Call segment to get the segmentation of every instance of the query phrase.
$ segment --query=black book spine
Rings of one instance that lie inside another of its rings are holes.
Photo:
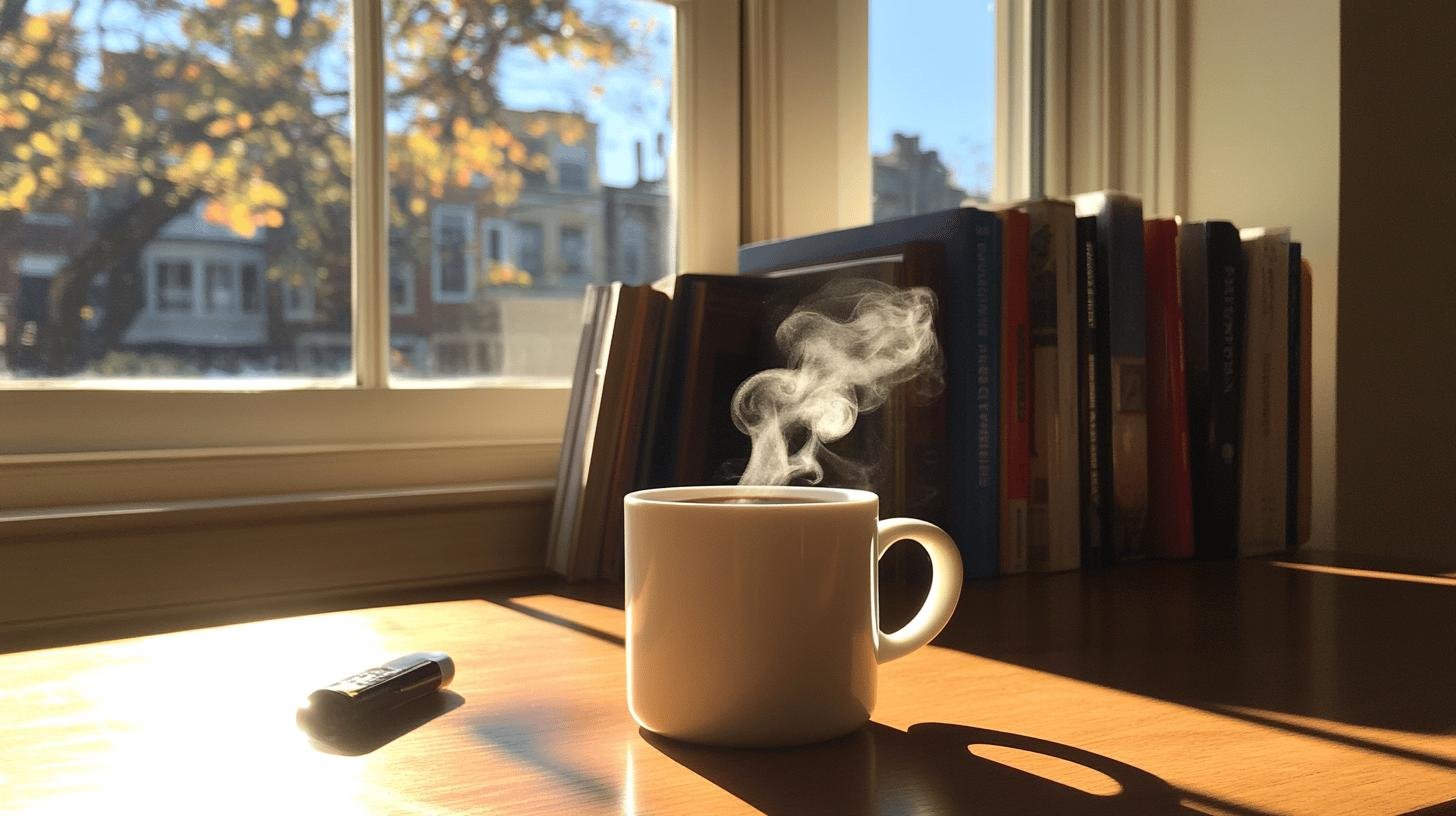
[[[1209,327],[1211,384],[1209,400],[1211,431],[1204,454],[1204,495],[1196,499],[1195,519],[1202,517],[1195,545],[1198,557],[1222,558],[1236,556],[1238,549],[1239,471],[1241,454],[1244,330],[1247,303],[1239,233],[1231,223],[1211,222],[1207,234]]]
[[[1188,413],[1190,470],[1193,502],[1195,542],[1207,534],[1201,527],[1207,519],[1202,503],[1208,493],[1206,457],[1212,434],[1210,420],[1211,379],[1210,356],[1212,349],[1209,318],[1210,270],[1208,264],[1207,235],[1209,223],[1183,224],[1179,236],[1181,289],[1183,297],[1186,403]]]
[[[1300,440],[1300,400],[1301,366],[1308,363],[1301,360],[1302,311],[1301,282],[1301,243],[1291,242],[1289,252],[1288,343],[1289,377],[1288,381],[1286,499],[1286,548],[1292,552],[1298,545],[1298,537]]]
[[[1107,297],[1102,285],[1106,274],[1099,274],[1097,259],[1097,225],[1095,215],[1077,218],[1079,324],[1077,341],[1078,347],[1080,463],[1082,498],[1081,560],[1084,568],[1107,564],[1107,545],[1111,535],[1111,516],[1106,505],[1110,497],[1110,429],[1107,424],[1106,406],[1110,397],[1109,382],[1110,372]]]

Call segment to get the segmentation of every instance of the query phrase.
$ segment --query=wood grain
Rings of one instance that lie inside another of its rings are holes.
[[[625,708],[620,587],[557,587],[549,591],[487,590],[479,598],[318,614],[0,656],[0,811],[33,813],[966,813],[1396,813],[1456,801],[1456,585],[1296,570],[1258,561],[1229,564],[1146,564],[1101,572],[1019,577],[968,584],[957,620],[935,645],[883,668],[873,724],[844,740],[792,751],[738,751],[697,748],[639,733]],[[292,724],[294,706],[310,689],[403,652],[445,649],[459,664],[453,691],[408,710],[365,740],[343,745],[311,744]]]

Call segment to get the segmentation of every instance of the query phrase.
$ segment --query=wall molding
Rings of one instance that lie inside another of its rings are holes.
[[[546,479],[381,491],[355,491],[181,502],[159,507],[144,505],[74,508],[68,513],[33,511],[0,516],[0,634],[123,619],[245,603],[265,605],[372,590],[452,585],[543,573],[553,484]]]

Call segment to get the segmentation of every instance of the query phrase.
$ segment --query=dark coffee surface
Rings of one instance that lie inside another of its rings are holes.
[[[743,505],[792,505],[826,503],[831,500],[824,499],[784,496],[756,496],[724,495],[685,499],[679,500],[685,503],[712,504]]]

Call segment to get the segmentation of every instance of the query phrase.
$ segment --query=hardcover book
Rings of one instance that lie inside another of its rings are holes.
[[[1194,509],[1195,553],[1202,558],[1228,557],[1237,554],[1243,380],[1246,297],[1239,232],[1232,224],[1221,220],[1183,224],[1180,233],[1180,272],[1184,297],[1185,339],[1190,448]]]
[[[1239,474],[1238,551],[1240,555],[1256,555],[1282,551],[1287,547],[1286,522],[1288,453],[1287,444],[1288,426],[1289,332],[1288,321],[1290,241],[1287,230],[1244,229],[1241,233],[1247,296],[1244,359],[1245,370],[1241,453],[1243,457]]]
[[[1028,508],[1031,485],[1031,346],[1029,334],[1028,269],[1029,218],[1026,213],[1011,209],[997,212],[1002,228],[1001,407],[1000,528],[1000,573],[1005,574],[1024,572],[1028,567]]]
[[[878,252],[918,242],[932,243],[944,251],[945,293],[941,306],[946,368],[947,451],[946,528],[961,549],[967,575],[978,577],[995,575],[998,569],[999,495],[999,379],[1001,228],[995,214],[973,208],[961,208],[897,219],[861,227],[745,246],[739,250],[740,272],[751,275],[762,271],[822,262],[826,259]]]
[[[1178,225],[1171,219],[1148,220],[1144,226],[1147,295],[1147,344],[1149,495],[1148,537],[1150,554],[1170,558],[1188,558],[1194,555],[1192,502],[1190,476],[1188,421],[1182,309],[1178,271]]]
[[[1146,315],[1146,284],[1143,254],[1142,209],[1140,199],[1117,192],[1101,192],[1076,196],[1079,214],[1095,217],[1097,230],[1096,267],[1100,292],[1106,299],[1110,400],[1106,416],[1110,423],[1112,537],[1104,556],[1121,561],[1145,556],[1148,494]]]
[[[1078,568],[1081,558],[1081,508],[1078,418],[1078,292],[1077,227],[1074,206],[1070,201],[1038,200],[1020,206],[1029,215],[1028,298],[1032,350],[1031,467],[1031,496],[1028,515],[1028,567],[1037,571],[1058,571]]]
[[[1112,533],[1110,499],[1111,492],[1110,423],[1107,419],[1109,369],[1108,337],[1106,307],[1107,302],[1097,270],[1097,222],[1093,216],[1077,217],[1078,392],[1079,478],[1082,515],[1080,558],[1082,567],[1095,567],[1109,563],[1108,551]]]

